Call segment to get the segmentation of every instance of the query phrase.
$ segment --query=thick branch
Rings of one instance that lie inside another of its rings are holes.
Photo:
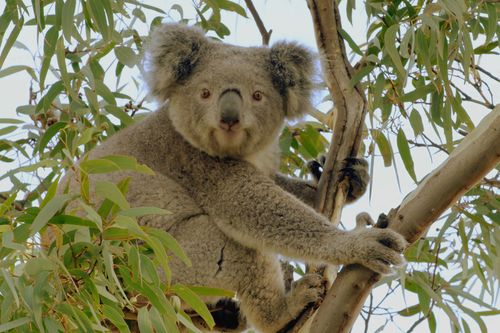
[[[500,162],[500,105],[497,105],[493,111],[483,119],[477,128],[464,138],[462,142],[439,167],[429,174],[411,194],[407,196],[398,208],[391,211],[389,215],[389,227],[403,235],[410,243],[414,242],[422,236],[432,223],[462,195],[481,180],[492,169]],[[351,265],[343,268],[318,311],[312,324],[310,332],[319,333],[332,333],[349,332],[374,284],[379,280],[380,276],[366,268],[356,265]]]
[[[347,181],[334,176],[339,174],[344,160],[348,157],[356,156],[361,141],[364,119],[366,112],[366,99],[360,86],[351,84],[352,68],[347,58],[344,43],[340,33],[341,24],[339,11],[336,2],[332,0],[308,0],[308,6],[311,13],[314,25],[316,39],[323,67],[324,78],[335,104],[335,119],[332,139],[320,181],[318,193],[316,199],[315,208],[330,219],[334,225],[338,225],[345,198]],[[287,327],[281,332],[296,332],[302,328],[302,331],[306,330],[310,321],[306,324],[314,312],[314,308],[306,311],[300,316],[291,328]],[[308,266],[308,272],[317,272],[328,275],[322,268],[314,266]],[[330,273],[334,273],[335,270],[330,269]]]
[[[316,209],[332,219],[333,223],[338,222],[344,201],[342,195],[338,198],[340,189],[339,184],[339,179],[333,175],[339,174],[342,161],[348,156],[356,156],[360,144],[363,124],[366,111],[366,103],[364,94],[359,86],[353,86],[351,82],[352,70],[346,55],[344,44],[339,31],[341,26],[339,10],[335,1],[327,0],[308,0],[308,4],[312,17],[315,29],[315,35],[322,62],[324,77],[335,104],[335,122],[332,141],[319,185],[319,194],[316,201]]]

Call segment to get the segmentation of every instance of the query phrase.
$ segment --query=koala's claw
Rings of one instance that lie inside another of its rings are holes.
[[[366,160],[362,158],[349,157],[344,160],[344,165],[340,172],[339,176],[341,179],[345,177],[349,177],[349,189],[347,197],[347,202],[351,202],[354,201],[363,195],[365,192],[370,179],[368,171],[368,164]]]
[[[401,266],[405,264],[404,258],[401,254],[408,244],[402,236],[392,230],[375,228],[361,229],[358,228],[353,231],[353,236],[356,238],[355,261],[381,274],[389,274],[393,271],[393,267]]]
[[[293,282],[291,290],[288,297],[288,306],[290,314],[294,317],[310,304],[318,302],[324,297],[326,290],[326,284],[324,278],[317,274],[306,274],[300,279],[294,282]]]
[[[370,179],[368,171],[368,163],[364,158],[348,157],[343,161],[343,165],[340,171],[339,176],[340,180],[347,176],[349,179],[349,189],[347,197],[347,202],[352,202],[362,196],[365,192]],[[318,183],[322,175],[324,165],[326,161],[326,155],[320,155],[317,160],[310,161],[306,164],[315,181]]]
[[[309,171],[312,175],[316,183],[318,183],[321,177],[322,173],[323,164],[315,160],[314,160],[307,162],[307,167]]]

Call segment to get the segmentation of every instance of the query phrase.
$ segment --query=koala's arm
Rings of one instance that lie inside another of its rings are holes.
[[[313,207],[315,199],[317,190],[316,182],[301,179],[287,176],[278,172],[273,178],[276,184],[277,185],[284,190],[292,194],[308,205]]]
[[[246,246],[305,260],[335,264],[360,263],[378,272],[387,273],[391,264],[397,265],[403,263],[400,254],[406,244],[403,238],[390,230],[378,229],[369,229],[353,231],[342,231],[331,225],[326,218],[317,213],[294,196],[286,192],[248,163],[241,161],[228,160],[215,163],[210,159],[201,163],[190,163],[191,167],[200,169],[190,174],[189,181],[195,186],[191,189],[191,193],[202,207],[213,219],[220,229],[230,237]]]

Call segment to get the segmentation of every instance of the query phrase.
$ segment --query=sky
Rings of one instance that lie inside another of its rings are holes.
[[[399,170],[399,186],[393,168],[385,168],[381,157],[374,159],[374,174],[372,182],[372,196],[366,195],[355,203],[345,208],[342,216],[342,220],[348,228],[353,228],[356,214],[363,211],[369,212],[375,219],[381,212],[387,212],[392,208],[397,206],[408,193],[416,187],[414,183],[404,170],[402,161],[396,157],[396,163]],[[304,0],[255,0],[255,5],[267,29],[272,29],[271,44],[279,40],[291,40],[298,41],[316,51],[316,46],[311,18]],[[28,102],[29,76],[24,72],[4,78],[0,78],[0,99],[2,103],[0,110],[0,117],[16,117],[15,108]],[[233,15],[223,15],[223,22],[231,29],[231,35],[225,38],[225,42],[245,46],[257,46],[261,44],[261,37],[255,24],[249,15],[248,19]],[[425,149],[413,150],[417,177],[420,179],[437,166],[445,157],[440,155],[434,155],[431,160]],[[349,24],[348,20],[343,17],[344,29],[348,31],[356,42],[362,42],[366,40],[366,18],[361,10],[355,10],[353,17],[353,25]],[[154,0],[146,3],[158,6],[167,11],[174,3],[183,6],[185,18],[194,18],[194,13],[191,0],[171,1]],[[14,65],[23,64],[32,64],[31,55],[24,50],[14,49],[6,60],[4,68]],[[409,327],[416,317],[405,318],[399,317],[395,323],[389,324],[384,332],[402,332]],[[417,302],[407,294],[405,301],[402,294],[393,296],[389,304],[394,306],[398,309],[403,309],[406,300],[408,306]],[[31,47],[36,45],[37,41],[34,29],[31,31],[23,32],[18,39]],[[437,312],[438,318],[438,332],[443,333],[450,332],[447,318]],[[500,316],[484,318],[492,333],[500,322]],[[385,316],[375,316],[371,321],[371,332],[384,323]],[[486,59],[480,64],[489,68],[500,77],[500,70],[490,59]],[[358,320],[352,332],[358,332],[364,329],[363,320]],[[374,291],[377,299],[381,297],[386,293],[382,287]],[[427,324],[423,322],[415,332],[424,332],[428,331]],[[0,191],[7,189],[9,185],[7,181],[0,181]],[[485,114],[478,110],[474,115],[474,121],[479,119]],[[0,174],[8,170],[8,166],[0,162]],[[178,19],[178,12],[169,11],[173,18]],[[0,11],[3,11],[4,1],[0,2]],[[362,7],[361,1],[357,1],[358,7]],[[341,8],[341,14],[346,12]],[[477,328],[473,322],[472,327]]]

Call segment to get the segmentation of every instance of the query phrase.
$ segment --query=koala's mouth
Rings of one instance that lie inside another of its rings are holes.
[[[226,156],[239,157],[244,154],[243,150],[244,150],[245,143],[248,139],[248,134],[246,130],[241,127],[233,128],[234,127],[226,129],[220,128],[213,129],[211,135],[213,144],[218,156]]]

